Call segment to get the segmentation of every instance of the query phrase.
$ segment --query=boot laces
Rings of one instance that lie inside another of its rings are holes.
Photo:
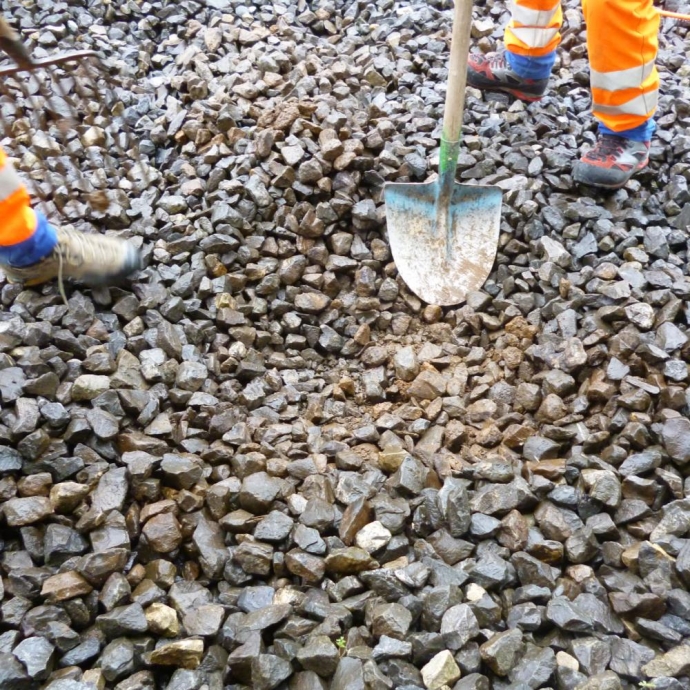
[[[62,252],[58,246],[56,251],[58,260],[58,274],[57,278],[58,288],[64,304],[68,307],[69,306],[64,285],[64,264]]]
[[[99,235],[90,236],[90,235],[78,232],[66,232],[64,240],[58,243],[57,249],[61,254],[66,263],[78,267],[84,264],[101,265],[108,265],[112,260],[111,252],[112,248],[105,238]]]
[[[602,136],[596,145],[588,154],[588,158],[599,161],[607,161],[610,156],[615,156],[619,155],[624,151],[625,147],[622,139],[610,136]]]
[[[501,69],[505,69],[507,66],[507,62],[504,53],[498,52],[489,58],[489,64],[492,70]]]
[[[107,262],[108,257],[105,246],[93,240],[87,235],[80,233],[68,232],[62,241],[59,241],[54,250],[58,263],[58,274],[57,279],[59,291],[64,303],[68,307],[68,302],[64,285],[64,265],[80,266],[86,263],[98,264]]]

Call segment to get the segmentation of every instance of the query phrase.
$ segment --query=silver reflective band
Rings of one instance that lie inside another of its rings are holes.
[[[6,200],[10,195],[19,190],[22,186],[21,180],[12,166],[7,161],[4,166],[0,169],[0,202]]]
[[[515,0],[509,1],[509,7],[513,20],[521,24],[532,27],[545,27],[549,26],[557,14],[560,7],[560,0],[556,0],[552,9],[548,10],[534,10],[518,5]]]
[[[633,88],[640,88],[644,82],[653,72],[655,64],[654,60],[638,67],[609,72],[599,72],[590,68],[590,79],[591,87],[605,90],[613,92]]]
[[[641,95],[619,106],[603,105],[595,103],[593,109],[594,113],[600,113],[608,115],[627,115],[646,116],[657,107],[658,99],[658,89],[649,93]]]
[[[559,28],[542,28],[520,27],[511,27],[510,31],[523,43],[531,48],[542,48],[546,46],[551,42],[558,32]]]

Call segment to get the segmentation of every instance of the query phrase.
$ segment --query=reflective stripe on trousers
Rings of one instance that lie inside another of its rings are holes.
[[[510,52],[526,56],[542,56],[554,51],[560,42],[560,35],[559,30],[562,23],[562,13],[560,0],[510,0],[509,5],[512,19],[505,32],[505,44]]]
[[[658,49],[659,16],[654,7],[653,0],[583,0],[583,10],[587,28],[587,41],[590,64],[593,110],[595,117],[614,132],[637,128],[654,115],[658,99],[659,76],[654,65]],[[528,57],[545,55],[556,49],[559,42],[562,17],[560,2],[552,0],[510,0],[512,19],[505,33],[505,45],[510,52]]]
[[[31,207],[29,194],[16,172],[10,163],[4,151],[0,147],[0,247],[7,247],[19,244],[31,238],[36,230],[37,224],[36,214]]]
[[[4,153],[0,153],[0,204],[14,193],[20,190],[23,185],[18,175],[12,166],[8,162]]]
[[[613,131],[621,131],[641,126],[654,115],[658,101],[659,77],[654,64],[658,50],[658,34],[660,18],[651,0],[583,0],[583,11],[588,30],[588,44],[594,116]]]

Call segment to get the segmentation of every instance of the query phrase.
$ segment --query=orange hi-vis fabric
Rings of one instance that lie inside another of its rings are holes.
[[[4,152],[0,147],[0,265],[7,265],[15,267],[24,267],[37,263],[50,254],[57,243],[57,235],[55,230],[48,222],[43,214],[32,209],[29,194]]]
[[[510,0],[509,5],[512,19],[505,32],[505,46],[512,53],[532,57],[538,57],[553,52],[559,44],[561,37],[559,31],[562,24],[562,12],[560,0]]]
[[[7,159],[5,152],[0,147],[0,246],[6,247],[19,244],[31,238],[37,227],[37,217],[30,205],[30,198],[28,192],[16,172]]]
[[[658,48],[658,34],[660,17],[651,0],[583,0],[583,9],[587,30],[587,44],[590,63],[593,115],[612,131],[617,132],[633,129],[647,122],[654,114],[658,100],[659,78],[655,65]],[[511,0],[509,3],[512,19],[505,33],[505,44],[509,52],[527,57],[538,57],[550,54],[559,45],[562,16],[560,0]]]

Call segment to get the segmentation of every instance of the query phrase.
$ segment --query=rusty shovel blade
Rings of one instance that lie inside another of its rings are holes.
[[[440,181],[426,183],[388,183],[384,189],[388,236],[394,260],[399,273],[407,285],[419,298],[428,303],[443,306],[455,305],[465,301],[467,294],[481,288],[488,276],[494,263],[499,237],[502,194],[498,187],[469,185],[454,183],[449,204],[439,204]]]

